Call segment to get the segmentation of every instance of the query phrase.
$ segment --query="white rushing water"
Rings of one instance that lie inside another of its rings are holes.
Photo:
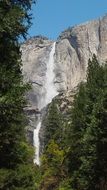
[[[38,165],[40,165],[39,152],[40,143],[39,140],[39,133],[41,126],[41,121],[39,121],[38,125],[37,125],[35,130],[34,128],[34,137],[33,138],[35,139],[33,139],[35,150],[36,148],[35,152],[35,154],[34,163],[36,163]]]
[[[52,49],[49,56],[49,61],[47,65],[46,80],[45,89],[46,87],[46,93],[45,102],[45,106],[52,101],[52,100],[58,93],[55,87],[54,82],[55,75],[54,70],[55,66],[54,61],[55,48],[56,42],[54,42],[53,45]]]
[[[58,93],[55,87],[54,82],[55,75],[54,72],[54,61],[55,47],[56,43],[54,42],[49,56],[49,60],[47,64],[46,79],[45,87],[46,91],[46,96],[44,98],[44,105],[43,103],[42,108],[47,106]],[[36,127],[36,129],[34,129],[34,140],[33,138],[34,142],[35,152],[35,156],[34,163],[37,163],[35,164],[40,165],[39,149],[40,145],[39,137],[39,133],[41,126],[41,121],[42,123],[41,119]]]

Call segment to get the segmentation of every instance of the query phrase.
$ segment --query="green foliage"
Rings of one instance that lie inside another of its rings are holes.
[[[50,106],[49,107],[47,116],[45,122],[46,129],[45,134],[45,149],[43,155],[42,154],[41,165],[40,169],[42,175],[39,188],[42,190],[57,189],[61,180],[65,178],[66,174],[66,169],[64,164],[66,155],[67,149],[64,148],[63,137],[63,123],[62,116],[60,112],[59,108],[55,100],[54,100]]]
[[[80,84],[78,91],[74,99],[73,106],[71,109],[71,117],[69,120],[65,120],[60,112],[60,109],[57,101],[53,101],[49,108],[45,123],[46,127],[46,132],[45,149],[42,157],[40,169],[41,176],[39,179],[38,189],[41,190],[103,190],[107,189],[107,139],[107,65],[100,65],[94,54],[92,60],[89,60],[87,72],[87,82]]]
[[[71,187],[71,183],[70,179],[66,177],[60,184],[57,190],[72,190]]]
[[[72,119],[70,139],[69,145],[70,143],[69,162],[69,171],[72,179],[71,186],[74,190],[84,190],[82,189],[89,190],[93,189],[96,190],[100,190],[102,185],[106,188],[106,182],[107,170],[104,168],[107,167],[106,155],[107,141],[107,135],[106,131],[107,125],[107,103],[106,105],[107,99],[107,71],[106,66],[100,66],[94,54],[92,61],[89,60],[87,76],[87,83],[80,85],[79,91],[75,98],[74,105],[72,112]]]
[[[35,168],[33,168],[31,164],[27,165],[25,165],[23,164],[18,166],[14,169],[16,170],[11,170],[1,169],[0,172],[0,189],[7,190],[5,189],[18,190],[34,190],[36,189],[35,182],[35,178],[36,172]]]
[[[48,113],[45,120],[45,124],[46,128],[45,133],[45,145],[47,145],[51,139],[54,139],[59,142],[61,141],[60,130],[61,132],[62,120],[61,115],[58,109],[58,107],[55,101],[52,101],[51,105],[49,107]]]
[[[64,179],[66,174],[65,173],[64,161],[65,157],[65,152],[64,150],[60,150],[60,149],[57,144],[53,141],[49,144],[47,152],[45,152],[42,158],[42,163],[41,168],[40,168],[42,172],[42,176],[40,184],[40,189],[48,190],[49,189],[57,189],[57,186],[58,188],[60,182]]]
[[[0,190],[2,190],[6,189],[6,187],[9,182],[9,177],[11,173],[11,169],[10,171],[6,169],[0,169]]]
[[[60,149],[57,143],[56,144],[54,140],[50,140],[50,143],[49,143],[44,155],[43,155],[42,159],[43,167],[45,167],[45,169],[49,167],[50,167],[54,168],[54,172],[57,172],[55,171],[59,172],[59,169],[61,169],[60,167],[62,166],[65,156],[65,151]]]
[[[58,190],[103,190],[107,189],[107,112],[107,65],[102,66],[98,62],[95,55],[93,57],[88,63],[87,76],[87,82],[80,84],[78,92],[75,97],[72,110],[71,108],[71,116],[70,121],[63,118],[56,100],[51,102],[45,122],[46,129],[45,134],[45,147],[41,162],[40,168],[34,167],[32,163],[33,155],[33,149],[26,141],[25,135],[26,119],[23,109],[26,104],[25,95],[26,91],[29,89],[29,85],[23,83],[23,78],[21,68],[21,55],[19,43],[19,37],[26,37],[27,31],[30,26],[30,17],[28,13],[32,2],[31,0],[1,0],[0,3],[0,190]]]
[[[7,189],[15,190],[19,189],[22,190],[26,189],[31,190],[35,189],[35,177],[34,173],[35,173],[32,162],[33,156],[33,150],[30,146],[26,141],[25,135],[26,119],[25,114],[23,109],[26,104],[25,93],[30,88],[28,84],[23,84],[23,79],[21,67],[22,66],[21,59],[21,54],[19,41],[20,37],[26,37],[27,31],[30,26],[30,22],[31,18],[29,14],[29,10],[31,6],[32,0],[1,0],[0,3],[0,189],[3,190],[9,190]]]

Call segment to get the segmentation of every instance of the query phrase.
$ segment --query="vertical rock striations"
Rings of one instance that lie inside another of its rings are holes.
[[[70,28],[62,33],[59,37],[58,40],[56,48],[56,66],[57,64],[56,71],[56,82],[61,83],[64,89],[71,89],[76,86],[81,80],[85,80],[88,59],[92,57],[93,54],[97,54],[96,55],[101,62],[107,60],[107,16],[104,16],[104,17],[98,20],[93,21]]]
[[[58,92],[63,92],[68,90],[72,90],[74,88],[82,81],[86,79],[86,74],[88,59],[92,57],[93,54],[96,54],[100,62],[107,61],[107,14],[105,16],[97,20],[92,21],[73,27],[69,28],[65,31],[61,33],[56,43],[55,56],[55,68],[54,70],[55,74],[55,78],[54,82]],[[45,90],[46,78],[47,78],[46,73],[47,64],[49,59],[49,56],[53,42],[43,37],[39,36],[31,39],[24,43],[21,48],[22,49],[22,53],[23,69],[24,79],[32,84],[32,89],[27,96],[29,100],[30,108],[27,108],[29,115],[29,123],[28,130],[31,137],[32,130],[35,126],[36,113],[38,114],[39,110],[43,107],[44,102],[44,98],[46,95],[46,88]],[[34,110],[33,112],[30,110]]]
[[[45,94],[45,89],[46,71],[46,66],[49,58],[49,54],[51,50],[51,47],[53,42],[43,37],[36,37],[34,38],[33,38],[24,43],[21,48],[22,49],[22,53],[23,71],[24,77],[26,81],[31,83],[32,85],[32,90],[29,92],[28,97],[30,104],[32,107],[41,108],[42,106],[42,98]]]

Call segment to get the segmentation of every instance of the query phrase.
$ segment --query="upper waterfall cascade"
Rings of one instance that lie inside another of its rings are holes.
[[[58,93],[56,89],[54,84],[54,80],[55,76],[54,71],[55,66],[54,61],[55,47],[56,42],[54,42],[53,45],[52,49],[49,56],[49,61],[47,65],[46,80],[45,89],[46,87],[46,93],[45,102],[45,106],[52,101],[52,100]]]
[[[56,42],[54,42],[52,46],[52,47],[49,57],[49,61],[47,63],[46,78],[45,86],[46,94],[44,97],[44,102],[42,106],[42,108],[47,106],[58,93],[55,87],[54,80],[55,76],[54,71],[55,65],[54,60],[55,48]],[[39,122],[36,127],[36,129],[34,129],[34,140],[33,138],[34,142],[35,152],[35,156],[34,163],[37,163],[35,164],[40,165],[40,160],[39,153],[40,155],[39,149],[40,145],[39,138],[39,134],[41,126],[41,122],[42,122],[40,118],[39,117]]]
[[[21,45],[22,57],[22,64],[23,62],[22,69],[25,82],[30,82],[32,85],[32,89],[27,94],[27,98],[29,101],[29,105],[31,105],[31,109],[28,108],[28,112],[29,126],[27,130],[27,135],[28,139],[32,144],[32,132],[36,125],[39,121],[35,124],[35,115],[38,111],[35,109],[38,108],[40,110],[48,104],[51,100],[51,96],[55,96],[53,90],[55,90],[55,86],[57,86],[57,92],[63,92],[70,91],[77,87],[81,82],[86,81],[88,61],[90,57],[91,60],[93,54],[97,55],[99,62],[103,64],[107,59],[107,14],[103,17],[98,18],[100,19],[95,20],[71,27],[61,33],[57,40],[56,44],[51,40],[48,39],[41,36],[38,36],[30,39]],[[42,133],[44,133],[41,128],[40,133],[40,139],[43,143]],[[54,65],[54,57],[55,59],[55,68]],[[57,83],[54,85],[54,81]],[[42,148],[42,142],[40,147]],[[53,48],[50,50],[51,46]],[[47,67],[47,72],[45,71]],[[50,72],[49,67],[51,70]],[[55,52],[55,57],[54,55]]]

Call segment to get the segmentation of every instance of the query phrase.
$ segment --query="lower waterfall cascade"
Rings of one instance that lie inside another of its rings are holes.
[[[52,100],[56,95],[58,95],[57,89],[55,88],[54,81],[55,76],[54,69],[55,65],[54,60],[55,48],[56,42],[54,42],[52,46],[52,48],[49,56],[49,60],[47,64],[46,76],[46,80],[45,85],[46,95],[44,97],[44,105],[43,103],[42,108],[46,107]],[[39,121],[35,129],[34,130],[33,140],[34,144],[33,142],[35,149],[35,154],[34,163],[37,163],[35,164],[40,165],[40,153],[39,149],[40,147],[39,134],[42,122],[40,118],[39,117]]]
[[[39,133],[41,125],[41,121],[40,120],[38,124],[37,125],[35,130],[34,128],[34,133],[33,140],[35,149],[36,147],[35,154],[34,163],[37,163],[35,164],[40,165],[39,152],[40,143],[39,140]]]

